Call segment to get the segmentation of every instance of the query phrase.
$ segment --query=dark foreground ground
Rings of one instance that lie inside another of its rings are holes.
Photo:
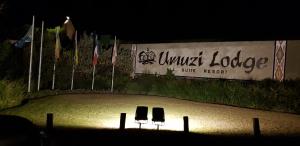
[[[166,131],[131,129],[120,130],[104,129],[91,129],[79,128],[57,127],[50,131],[45,130],[45,128],[36,126],[26,119],[14,116],[0,116],[0,146],[25,146],[29,145],[36,146],[78,146],[76,145],[85,146],[115,145],[118,146],[147,145],[157,146],[158,145],[203,145],[300,145],[300,136],[269,136],[267,137],[263,136],[259,137],[249,136],[223,136],[203,135],[199,134],[170,131]]]

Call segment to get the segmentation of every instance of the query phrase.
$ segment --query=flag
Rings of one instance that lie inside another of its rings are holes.
[[[98,52],[98,48],[97,35],[96,38],[96,45],[94,51],[93,57],[93,61],[92,62],[94,66],[97,64],[97,60],[99,55]]]
[[[70,19],[69,18],[64,22],[64,26],[63,26],[66,33],[66,34],[70,40],[73,40],[75,33],[75,29]]]
[[[27,32],[25,36],[24,36],[13,45],[18,48],[23,48],[26,43],[31,42],[32,38],[32,25]]]
[[[112,56],[112,63],[114,66],[116,62],[117,52],[117,48],[116,39],[116,35],[115,37],[114,44]]]
[[[93,61],[93,65],[96,65],[97,64],[97,60],[99,55],[98,54],[98,46],[97,44],[94,50]]]
[[[60,57],[60,53],[61,47],[59,33],[60,28],[59,27],[55,28],[57,29],[56,36],[55,52],[55,56],[56,62]]]

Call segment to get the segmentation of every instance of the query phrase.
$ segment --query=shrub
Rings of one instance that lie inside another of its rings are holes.
[[[16,106],[22,103],[22,102],[25,98],[24,92],[25,90],[25,86],[20,82],[22,81],[14,81],[0,80],[0,109],[2,109],[11,107]]]
[[[1,70],[0,75],[0,79],[6,78],[9,79],[14,79],[19,78],[23,76],[24,69],[21,55],[22,55],[23,51],[20,49],[13,48],[13,46],[7,41],[2,42],[4,43],[0,43],[0,68]]]
[[[285,112],[298,113],[300,112],[300,91],[300,81],[286,81],[282,83],[277,81],[268,80],[260,81],[248,81],[230,80],[208,79],[197,79],[173,78],[171,73],[164,76],[158,76],[146,74],[138,76],[133,80],[128,80],[127,87],[123,89],[131,92],[129,93],[134,93],[167,96],[196,101],[211,103],[223,104],[251,108]]]

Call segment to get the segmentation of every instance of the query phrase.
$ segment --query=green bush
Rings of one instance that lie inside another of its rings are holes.
[[[222,104],[243,107],[276,111],[296,113],[300,113],[300,90],[300,81],[290,81],[280,82],[271,80],[255,81],[224,80],[214,79],[202,79],[194,80],[196,79],[173,78],[171,74],[164,76],[160,76],[145,74],[137,77],[136,79],[128,81],[127,86],[124,90],[131,91],[128,93],[136,93],[150,95],[156,95],[174,97],[182,99],[212,103]]]
[[[5,64],[3,63],[7,63],[6,62],[11,54],[12,54],[12,50],[9,43],[7,42],[2,42],[4,43],[0,43],[0,64],[1,66]]]
[[[24,70],[22,59],[22,55],[23,51],[20,49],[13,48],[13,46],[7,41],[3,41],[5,42],[0,43],[0,68],[1,70],[0,75],[0,79],[6,78],[7,79],[14,79],[19,78],[23,76],[23,68]]]
[[[24,91],[25,91],[25,87],[22,83],[21,81],[14,81],[0,80],[0,109],[8,108],[11,107],[15,106],[20,105],[25,98]]]

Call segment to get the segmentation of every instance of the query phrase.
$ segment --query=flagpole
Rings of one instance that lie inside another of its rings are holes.
[[[33,47],[34,33],[34,26],[35,18],[33,15],[32,26],[32,33],[31,31],[32,37],[31,44],[30,57],[29,72],[28,87],[28,92],[32,91],[31,90],[31,80],[32,66],[32,59]]]
[[[94,88],[94,84],[95,76],[94,78],[95,74],[95,67],[97,63],[98,55],[98,44],[97,39],[98,41],[98,37],[96,34],[94,38],[93,36],[94,40],[94,44],[95,42],[94,49],[95,47],[93,54],[93,62],[92,60],[93,66],[93,72],[92,87],[92,91]]]
[[[74,57],[73,66],[72,75],[71,86],[71,90],[73,90],[74,77],[75,67],[76,58],[75,55],[76,57],[77,45],[77,30],[75,33],[75,48]]]
[[[39,66],[38,82],[38,84],[37,90],[39,91],[40,87],[40,82],[41,74],[41,70],[42,58],[43,44],[43,33],[44,25],[44,21],[42,21],[42,25],[41,40],[40,51]]]
[[[54,59],[53,72],[53,77],[52,86],[52,90],[54,90],[55,86],[55,79],[56,69],[56,65],[57,59],[55,55]],[[56,28],[56,42],[58,38],[57,38],[59,34],[59,30],[60,29]],[[55,47],[57,47],[56,45]]]
[[[114,80],[114,66],[113,64],[112,77],[111,90],[111,92],[113,92]]]
[[[55,77],[56,65],[56,61],[54,61],[53,70],[53,79],[52,86],[52,90],[54,90],[54,89],[55,85],[54,87],[55,83]]]
[[[115,37],[113,50],[111,51],[113,51],[112,56],[112,62],[113,66],[112,73],[112,79],[111,88],[111,92],[113,92],[114,80],[114,67],[116,60],[117,53],[116,46],[117,48],[116,43],[116,35]]]
[[[93,73],[92,86],[92,91],[94,88],[94,81],[95,69],[95,65],[93,65]]]
[[[72,79],[74,79],[75,65],[73,62],[72,76],[71,85],[71,90],[73,90],[73,86],[74,80]]]

